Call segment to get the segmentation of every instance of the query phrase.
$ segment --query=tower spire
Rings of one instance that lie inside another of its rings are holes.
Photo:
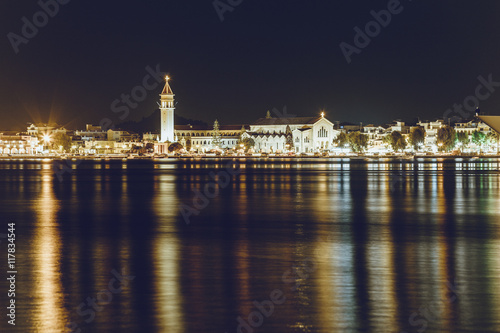
[[[161,142],[175,142],[174,129],[174,109],[175,111],[174,102],[174,94],[170,86],[169,81],[170,79],[167,75],[165,78],[165,85],[161,94],[160,93],[161,100],[160,104],[161,118]]]
[[[173,92],[169,84],[169,80],[170,80],[169,76],[166,76],[165,79],[166,82],[164,88],[162,92],[162,96],[164,94],[172,94],[173,96]]]

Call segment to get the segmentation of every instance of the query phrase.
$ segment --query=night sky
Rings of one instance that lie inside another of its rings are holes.
[[[399,118],[409,120],[442,118],[446,110],[475,92],[479,75],[500,82],[500,4],[498,0],[464,1],[401,1],[401,13],[392,15],[392,20],[348,64],[339,45],[344,42],[354,45],[355,27],[363,28],[374,19],[369,12],[387,9],[388,1],[243,1],[220,19],[212,0],[198,1],[69,1],[25,44],[19,44],[17,55],[7,34],[12,33],[22,36],[23,16],[33,23],[33,15],[42,9],[36,1],[5,0],[0,3],[2,43],[1,51],[0,130],[24,129],[29,121],[55,121],[72,129],[107,118],[118,124],[123,113],[113,113],[111,103],[123,94],[130,94],[134,87],[141,86],[149,66],[154,68],[159,64],[161,71],[172,76],[171,85],[176,95],[178,115],[212,123],[216,117],[221,124],[250,123],[274,108],[281,111],[287,106],[288,113],[303,116],[316,115],[323,109],[330,120],[383,124]],[[146,98],[135,106],[124,120],[139,120],[154,113],[162,86],[147,92]],[[500,86],[480,105],[482,112],[500,115]]]

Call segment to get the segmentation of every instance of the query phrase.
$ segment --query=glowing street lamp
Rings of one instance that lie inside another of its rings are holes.
[[[44,148],[46,145],[48,150],[48,146],[52,139],[50,135],[46,134],[44,134],[42,138],[42,139],[44,143]]]

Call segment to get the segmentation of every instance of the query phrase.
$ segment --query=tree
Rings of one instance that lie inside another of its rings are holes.
[[[129,153],[136,153],[140,155],[141,155],[146,152],[146,151],[143,146],[139,146],[139,145],[132,144],[131,149],[130,148]]]
[[[366,148],[368,144],[368,136],[357,131],[356,132],[352,132],[347,136],[348,138],[348,142],[353,152],[363,152]]]
[[[244,138],[241,142],[241,144],[243,144],[246,150],[253,148],[255,145],[255,143],[253,139],[251,138]]]
[[[486,136],[483,132],[476,130],[472,132],[471,138],[472,142],[476,144],[479,148],[481,151],[482,146],[486,141]]]
[[[218,147],[221,148],[222,143],[221,136],[219,128],[219,124],[217,120],[215,120],[213,127],[212,144],[214,147]]]
[[[498,154],[500,136],[499,133],[493,130],[491,130],[486,136],[486,138],[487,142],[491,145],[495,145]]]
[[[461,147],[467,146],[469,143],[469,135],[465,132],[456,132],[456,141],[459,145]]]
[[[287,124],[285,133],[286,135],[286,145],[287,145],[289,150],[294,150],[294,147],[293,134],[289,125],[288,126]]]
[[[171,152],[176,152],[182,150],[184,148],[179,142],[175,142],[175,143],[170,144],[168,148],[168,151]]]
[[[349,143],[347,134],[344,132],[340,132],[340,133],[333,141],[333,143],[337,145],[337,147],[341,148],[345,148]]]
[[[394,151],[404,150],[406,148],[407,144],[405,139],[401,133],[401,132],[397,131],[393,131],[384,138],[384,141],[390,145]]]
[[[52,144],[55,149],[60,149],[61,146],[64,152],[65,151],[70,149],[72,145],[72,138],[66,134],[64,133],[60,133],[60,132],[53,135],[52,140]]]
[[[472,137],[471,135],[472,142],[478,145],[482,145],[485,141],[486,136],[483,132],[476,130],[472,132]]]
[[[410,133],[409,138],[409,143],[413,148],[415,151],[419,151],[419,146],[424,144],[425,140],[425,132],[424,128],[420,127],[413,128]]]
[[[456,138],[455,130],[451,127],[447,125],[438,129],[437,134],[437,140],[439,148],[439,150],[443,151],[447,151],[452,150],[455,144],[455,136]]]
[[[246,130],[243,124],[242,127],[240,131],[239,138],[240,142],[241,141],[243,137],[243,133],[244,135],[246,132]]]

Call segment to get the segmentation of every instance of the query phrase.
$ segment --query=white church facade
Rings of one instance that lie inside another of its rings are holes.
[[[292,151],[296,153],[300,153],[321,152],[327,150],[333,149],[333,141],[340,132],[334,129],[333,123],[324,117],[324,112],[321,116],[311,117],[273,118],[268,111],[266,118],[259,119],[250,125],[250,131],[244,134],[245,136],[253,139],[255,143],[254,150],[268,153],[282,151]]]

